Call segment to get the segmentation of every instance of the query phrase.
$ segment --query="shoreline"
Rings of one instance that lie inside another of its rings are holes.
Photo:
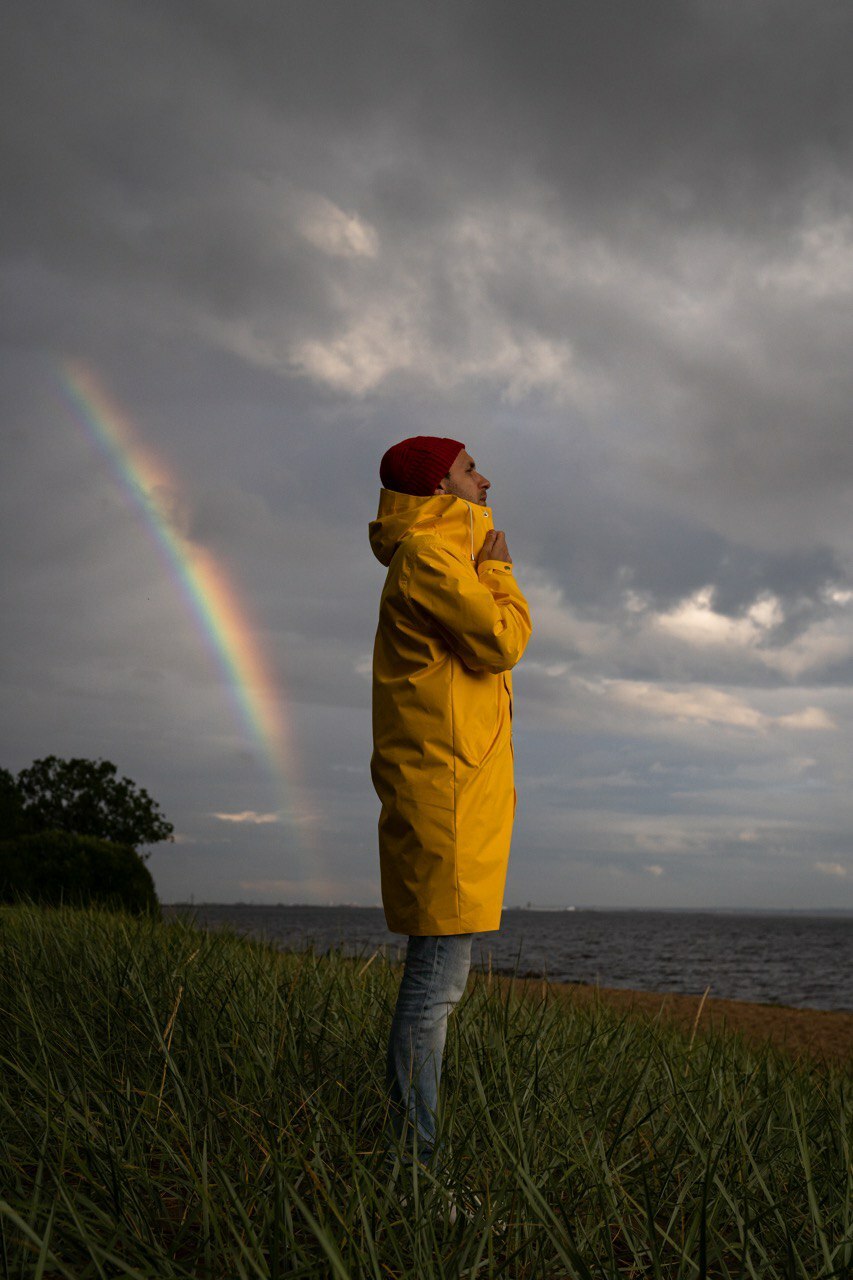
[[[617,1011],[663,1022],[676,1027],[687,1035],[720,1032],[739,1034],[750,1047],[761,1048],[769,1044],[796,1059],[849,1067],[853,1066],[853,1012],[815,1009],[756,1003],[706,995],[688,995],[555,982],[531,978],[515,978],[494,974],[492,980],[539,999],[545,994],[581,1008],[600,1002]]]
[[[676,1027],[688,1036],[706,1033],[739,1034],[748,1045],[760,1049],[768,1044],[794,1058],[815,1064],[825,1063],[853,1070],[853,1011],[806,1008],[741,1000],[711,995],[694,995],[563,982],[530,975],[516,976],[499,970],[473,969],[471,981],[494,982],[541,999],[544,992],[582,1008],[598,1000],[619,1012],[630,1013]],[[241,936],[298,955],[302,949],[248,932]],[[401,965],[401,958],[387,955],[387,944],[380,944],[373,952],[371,960],[380,954],[391,965]],[[183,914],[180,904],[166,904],[165,916]],[[196,921],[196,927],[215,930],[218,926]],[[355,962],[363,962],[364,956],[349,956]]]

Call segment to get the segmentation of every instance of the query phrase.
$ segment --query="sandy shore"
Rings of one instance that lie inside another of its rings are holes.
[[[618,1010],[653,1019],[659,1018],[691,1035],[696,1026],[696,1033],[724,1030],[740,1034],[746,1042],[758,1047],[768,1042],[797,1058],[843,1064],[853,1067],[853,1012],[821,1011],[706,997],[678,995],[555,983],[546,984],[536,979],[499,979],[503,982],[513,981],[515,989],[529,989],[532,996],[541,996],[545,985],[558,998],[577,1005],[586,1005],[598,1000]]]

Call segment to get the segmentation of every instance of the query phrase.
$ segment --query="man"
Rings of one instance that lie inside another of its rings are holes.
[[[382,458],[379,513],[369,527],[372,550],[388,571],[381,598],[373,668],[373,782],[382,804],[379,837],[383,904],[389,930],[408,935],[406,962],[390,1036],[387,1071],[395,1127],[417,1158],[427,1161],[434,1155],[439,1081],[449,1013],[462,997],[470,968],[473,933],[499,929],[514,812],[511,669],[521,658],[532,630],[527,604],[515,580],[504,532],[495,530],[486,494],[491,486],[459,440],[419,436],[392,446]]]

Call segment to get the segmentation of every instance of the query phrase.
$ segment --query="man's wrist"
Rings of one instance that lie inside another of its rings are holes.
[[[499,571],[513,571],[513,566],[511,561],[507,561],[492,559],[486,559],[478,563],[478,573],[480,570]]]

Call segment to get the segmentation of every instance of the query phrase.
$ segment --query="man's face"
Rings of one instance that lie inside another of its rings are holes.
[[[474,459],[463,448],[457,456],[448,473],[439,484],[435,491],[436,494],[443,493],[458,496],[470,502],[485,505],[487,501],[487,492],[490,487],[490,482],[476,470]]]

